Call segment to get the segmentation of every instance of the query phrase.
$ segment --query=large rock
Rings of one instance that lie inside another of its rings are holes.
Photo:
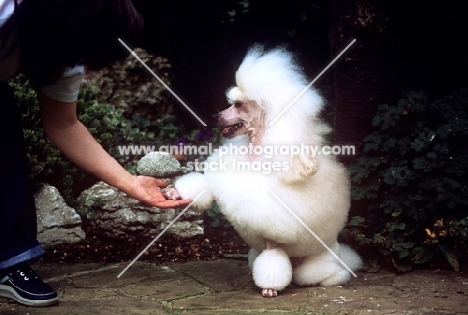
[[[100,228],[103,232],[112,237],[122,238],[130,241],[137,238],[146,237],[156,237],[183,209],[162,209],[155,207],[149,206],[129,196],[117,189],[102,182],[99,182],[82,193],[78,199],[77,211],[88,219],[91,223]],[[203,234],[203,222],[202,215],[188,209],[184,214],[166,233],[172,233],[182,237],[190,237]]]
[[[76,243],[86,238],[85,234],[81,227],[81,218],[74,209],[68,206],[56,188],[47,184],[42,184],[39,190],[35,195],[36,212],[37,216],[38,240],[43,246],[48,247],[58,244],[67,243]]]

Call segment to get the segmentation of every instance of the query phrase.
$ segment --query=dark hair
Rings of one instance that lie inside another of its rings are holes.
[[[118,39],[135,41],[142,30],[142,18],[132,5],[131,0],[22,0],[21,4],[16,9],[13,15],[0,30],[0,46],[13,48],[18,44],[21,55],[20,69],[31,81],[38,88],[56,81],[67,67],[72,67],[78,64],[83,64],[95,70],[100,69],[105,65],[123,58],[128,55],[128,51],[119,43]],[[10,40],[14,43],[10,47]]]

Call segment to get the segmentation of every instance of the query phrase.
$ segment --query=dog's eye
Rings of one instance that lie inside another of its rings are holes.
[[[238,108],[242,106],[242,102],[240,101],[235,101],[234,104],[235,107]]]

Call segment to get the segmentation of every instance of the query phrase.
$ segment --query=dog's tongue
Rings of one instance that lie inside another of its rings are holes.
[[[241,128],[243,125],[243,123],[238,123],[224,128],[221,133],[221,136],[229,138],[227,137],[229,137],[233,135],[237,129]]]
[[[232,133],[233,128],[234,130],[233,126],[229,126],[229,127],[224,128],[221,133],[221,136],[225,137],[229,136],[230,133]]]

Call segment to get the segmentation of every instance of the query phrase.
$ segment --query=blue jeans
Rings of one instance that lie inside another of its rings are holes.
[[[44,251],[36,238],[37,233],[36,212],[33,193],[29,176],[29,167],[25,149],[24,139],[21,116],[18,106],[13,96],[13,91],[6,82],[0,82],[0,145],[1,149],[0,158],[0,177],[4,184],[0,191],[0,269],[4,269],[19,263],[41,255]]]

